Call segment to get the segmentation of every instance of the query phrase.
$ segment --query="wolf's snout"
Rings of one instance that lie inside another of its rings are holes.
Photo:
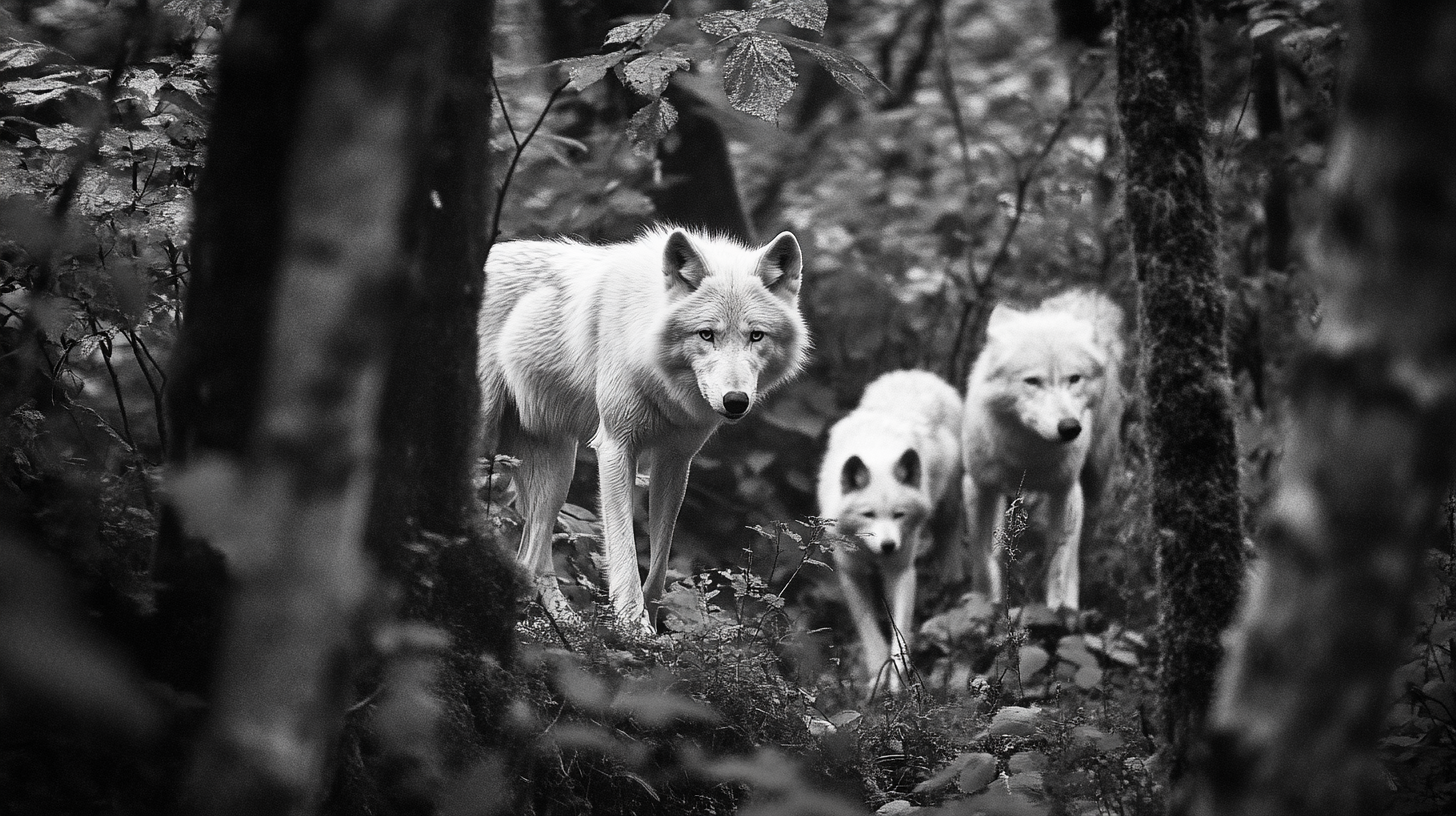
[[[879,547],[881,554],[886,555],[892,554],[897,548],[897,541],[886,539],[880,542]]]
[[[1067,418],[1058,422],[1057,431],[1062,440],[1068,442],[1077,438],[1081,432],[1082,428],[1081,424],[1077,419]]]
[[[739,391],[732,391],[724,394],[723,401],[724,413],[730,418],[736,419],[742,417],[748,410],[750,406],[750,398],[746,393]]]

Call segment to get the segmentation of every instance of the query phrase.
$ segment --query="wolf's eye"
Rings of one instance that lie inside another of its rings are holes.
[[[1068,377],[1069,384],[1077,384],[1083,379],[1082,375],[1078,374],[1073,374]]]
[[[1042,378],[1033,376],[1034,377],[1027,377],[1023,380],[1025,384],[1035,387],[1040,387],[1042,384]]]
[[[896,520],[900,520],[904,518],[907,514],[903,511],[895,511],[893,514],[893,518]]]
[[[752,342],[758,342],[763,340],[765,336],[764,332],[760,330],[754,330],[749,333],[749,340]]]
[[[713,342],[715,336],[713,331],[709,329],[699,330],[697,335],[702,339],[708,342]]]
[[[873,511],[864,511],[861,515],[866,518],[874,519],[876,517],[876,513]]]

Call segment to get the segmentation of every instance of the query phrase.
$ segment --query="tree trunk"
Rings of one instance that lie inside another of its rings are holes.
[[[218,94],[209,135],[206,166],[198,193],[185,309],[186,321],[167,390],[173,464],[213,453],[241,454],[254,425],[264,340],[271,311],[283,216],[283,182],[301,98],[300,78],[307,70],[311,56],[304,44],[323,4],[315,0],[289,4],[247,1],[239,3],[218,64]],[[221,558],[203,541],[186,537],[171,505],[163,510],[154,574],[158,587],[157,610],[140,645],[149,675],[182,689],[200,694],[206,690],[221,621],[226,578]]]
[[[215,679],[211,716],[187,790],[187,809],[223,814],[304,813],[316,807],[347,699],[351,648],[373,577],[361,547],[375,466],[375,438],[392,319],[388,295],[400,279],[403,223],[414,149],[421,141],[414,125],[415,45],[407,35],[414,4],[379,0],[331,10],[304,36],[312,52],[308,71],[283,78],[282,88],[299,81],[297,127],[278,176],[282,218],[250,221],[253,241],[276,244],[276,281],[260,339],[264,346],[255,395],[237,395],[257,406],[241,452],[192,458],[171,489],[188,530],[205,537],[226,556],[232,587],[223,648]],[[244,163],[214,169],[223,190],[256,169]],[[265,32],[242,26],[228,37],[245,42]]]
[[[1215,257],[1216,222],[1204,162],[1205,111],[1195,0],[1125,0],[1120,9],[1118,43],[1118,108],[1126,148],[1127,210],[1139,285],[1147,426],[1151,450],[1152,522],[1160,537],[1157,545],[1160,599],[1162,730],[1170,745],[1170,777],[1174,782],[1184,774],[1187,750],[1205,717],[1221,652],[1220,634],[1233,616],[1243,570],[1239,488],[1224,330],[1226,306]]]
[[[1349,86],[1326,177],[1328,199],[1321,238],[1327,291],[1321,326],[1293,374],[1290,430],[1255,580],[1236,631],[1211,720],[1207,750],[1185,795],[1181,811],[1198,814],[1358,814],[1379,812],[1373,749],[1391,700],[1391,676],[1409,639],[1425,547],[1439,524],[1441,500],[1453,477],[1453,432],[1456,428],[1456,120],[1456,5],[1430,1],[1393,4],[1368,0],[1359,4],[1353,22]]]
[[[405,587],[403,616],[439,624],[450,630],[461,650],[475,655],[485,651],[504,661],[510,652],[514,622],[514,560],[478,524],[472,481],[480,392],[475,364],[478,348],[477,321],[483,289],[493,198],[489,173],[489,127],[492,108],[490,37],[494,2],[446,0],[429,4],[440,12],[438,31],[444,74],[437,99],[421,113],[427,123],[426,145],[411,196],[406,239],[410,256],[408,279],[392,300],[401,312],[379,430],[382,461],[390,463],[379,475],[367,543],[390,577]],[[427,564],[413,557],[425,552]]]

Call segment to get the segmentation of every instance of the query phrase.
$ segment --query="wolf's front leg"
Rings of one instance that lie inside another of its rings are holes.
[[[599,469],[600,507],[603,529],[603,543],[609,593],[614,612],[624,626],[648,628],[639,573],[635,537],[633,533],[632,494],[636,476],[635,457],[623,442],[599,432],[597,448]]]
[[[651,474],[648,493],[649,509],[650,562],[644,592],[645,601],[655,608],[664,591],[667,566],[676,523],[684,497],[690,469],[691,459],[694,452],[668,448],[653,449],[648,457]]]
[[[913,558],[906,558],[903,565],[884,565],[883,574],[885,595],[891,606],[890,659],[893,672],[888,687],[891,692],[897,692],[910,682],[910,662],[913,637],[913,617],[917,587],[917,576]]]
[[[852,570],[848,564],[841,561],[835,567],[849,611],[859,637],[867,675],[871,683],[875,683],[889,662],[889,647],[880,629],[878,612],[869,600],[872,596],[872,586],[865,576]],[[890,682],[894,682],[894,672],[892,668]]]
[[[1002,573],[1002,544],[1000,530],[1003,523],[1002,512],[1002,494],[995,486],[981,484],[967,474],[963,477],[962,490],[966,513],[967,534],[976,571],[972,588],[985,594],[990,601],[998,603],[1004,599],[1004,585]]]
[[[1079,550],[1084,512],[1083,492],[1080,482],[1074,482],[1066,492],[1053,492],[1048,495],[1048,524],[1049,542],[1052,546],[1048,567],[1047,592],[1047,606],[1053,610],[1065,607],[1075,610],[1079,608]]]

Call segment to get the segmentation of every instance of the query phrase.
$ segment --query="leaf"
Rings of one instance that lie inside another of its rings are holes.
[[[751,8],[763,17],[785,20],[796,27],[809,29],[822,34],[827,19],[828,9],[827,0],[757,0]]]
[[[579,92],[601,80],[613,67],[640,51],[633,49],[625,49],[605,54],[558,60],[551,64],[566,68],[569,78],[568,89]]]
[[[708,13],[698,18],[698,27],[707,34],[722,38],[727,38],[756,28],[761,16],[752,11],[738,11],[731,10]]]
[[[753,33],[745,35],[734,44],[724,61],[724,85],[733,108],[771,122],[776,121],[778,113],[795,90],[797,73],[787,48],[770,36]]]
[[[695,722],[713,725],[723,719],[718,712],[703,703],[669,692],[653,690],[623,690],[612,703],[613,712],[631,718],[645,728],[660,728],[677,722]]]
[[[605,44],[635,42],[640,45],[654,38],[671,19],[669,15],[659,13],[646,18],[627,23],[613,28],[606,35]]]
[[[989,777],[976,788],[982,787],[995,777],[995,759],[991,754],[967,752],[960,754],[930,777],[916,785],[912,792],[918,794],[931,793],[941,790],[960,778],[967,769],[981,765],[988,765],[991,772]]]
[[[1048,653],[1040,647],[1031,645],[1021,647],[1019,657],[1019,672],[1022,682],[1026,682],[1039,671],[1046,667],[1050,659]]]
[[[646,54],[621,66],[623,80],[635,93],[655,99],[663,94],[673,73],[691,67],[691,61],[676,47],[671,47],[659,52]]]
[[[1285,27],[1286,21],[1279,19],[1264,19],[1255,23],[1250,30],[1250,38],[1256,40],[1273,33]]]
[[[628,123],[628,134],[633,144],[634,151],[644,156],[650,157],[654,148],[666,135],[677,122],[678,114],[674,106],[665,99],[659,97],[637,111]]]
[[[961,791],[967,793],[974,793],[984,788],[997,778],[995,757],[990,754],[986,753],[969,754],[969,759],[957,778],[957,783]]]
[[[1103,676],[1103,671],[1098,667],[1094,665],[1087,665],[1079,667],[1073,678],[1073,682],[1079,687],[1083,689],[1093,689],[1101,683]]]
[[[1019,736],[1031,736],[1035,731],[1036,725],[1035,720],[1039,713],[1038,709],[1019,706],[1005,706],[996,712],[989,727],[989,734],[994,735]]]
[[[987,791],[970,797],[947,808],[948,812],[954,814],[985,814],[985,816],[1046,816],[1050,811],[1049,806],[1036,801],[1022,793],[1009,790],[1006,786],[996,785]]]
[[[857,59],[840,50],[787,35],[771,34],[774,38],[788,46],[808,53],[844,88],[858,94],[863,94],[866,90],[865,86],[871,83],[886,87],[870,69]]]

